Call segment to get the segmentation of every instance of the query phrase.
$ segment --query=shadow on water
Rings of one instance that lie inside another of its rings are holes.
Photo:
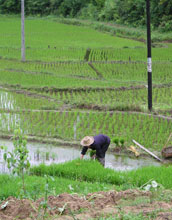
[[[29,159],[32,166],[35,165],[39,165],[40,163],[44,163],[47,165],[49,165],[53,163],[63,163],[80,157],[80,154],[81,150],[79,149],[68,147],[61,147],[53,146],[52,144],[32,143],[28,143],[27,145],[29,152]],[[112,154],[108,153],[106,155],[106,161],[105,166],[106,168],[110,168],[116,170],[122,171],[136,169],[140,167],[147,166],[160,166],[160,163],[156,162],[154,159],[150,158],[139,158],[139,159],[127,157],[128,156],[116,156]],[[9,171],[5,165],[3,158],[4,151],[0,149],[0,173],[5,173]],[[1,140],[0,145],[8,146],[7,147],[10,152],[13,148],[13,143],[10,141],[5,140]],[[85,158],[89,158],[89,156],[85,156]]]

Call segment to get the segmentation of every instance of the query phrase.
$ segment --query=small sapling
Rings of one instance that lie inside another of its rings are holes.
[[[20,129],[16,129],[14,133],[13,142],[14,148],[11,152],[6,150],[4,154],[4,159],[7,163],[7,167],[11,170],[13,174],[16,174],[21,177],[22,181],[22,187],[24,194],[26,194],[25,181],[24,177],[25,171],[27,171],[30,167],[30,163],[28,158],[29,154],[29,152],[26,145],[27,143],[27,138],[24,136],[23,135]]]

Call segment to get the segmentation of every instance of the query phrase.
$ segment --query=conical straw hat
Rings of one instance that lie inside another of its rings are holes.
[[[92,136],[86,136],[81,140],[80,144],[83,146],[90,146],[92,143],[93,145],[94,139]]]

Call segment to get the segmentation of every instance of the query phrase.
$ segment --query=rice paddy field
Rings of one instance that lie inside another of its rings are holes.
[[[86,27],[63,24],[52,18],[26,18],[25,25],[26,55],[26,62],[21,62],[21,35],[20,30],[21,26],[19,17],[14,17],[0,16],[0,131],[4,134],[13,134],[15,129],[19,126],[25,134],[43,138],[56,138],[70,142],[75,141],[79,141],[84,135],[95,135],[99,133],[108,134],[111,138],[116,137],[124,138],[127,144],[130,145],[134,139],[146,147],[153,150],[160,151],[166,142],[172,130],[172,101],[171,97],[172,91],[172,44],[163,42],[158,44],[152,48],[153,70],[153,110],[150,114],[147,109],[147,54],[146,43],[125,38],[121,38]]]

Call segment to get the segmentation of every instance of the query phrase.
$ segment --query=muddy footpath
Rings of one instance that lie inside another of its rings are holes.
[[[85,196],[83,196],[76,194],[70,194],[64,193],[57,196],[49,196],[45,202],[45,198],[38,199],[37,201],[33,201],[26,199],[18,199],[13,197],[9,197],[0,204],[0,220],[11,220],[24,219],[28,220],[35,219],[45,219],[74,220],[97,219],[109,217],[114,217],[114,219],[122,219],[125,214],[136,216],[143,215],[143,219],[154,219],[159,220],[164,219],[172,219],[172,197],[167,198],[165,195],[170,195],[171,191],[164,193],[164,197],[160,199],[155,199],[153,194],[151,192],[141,191],[136,189],[134,190],[129,190],[117,192],[116,190],[105,192],[101,192],[91,193]]]

